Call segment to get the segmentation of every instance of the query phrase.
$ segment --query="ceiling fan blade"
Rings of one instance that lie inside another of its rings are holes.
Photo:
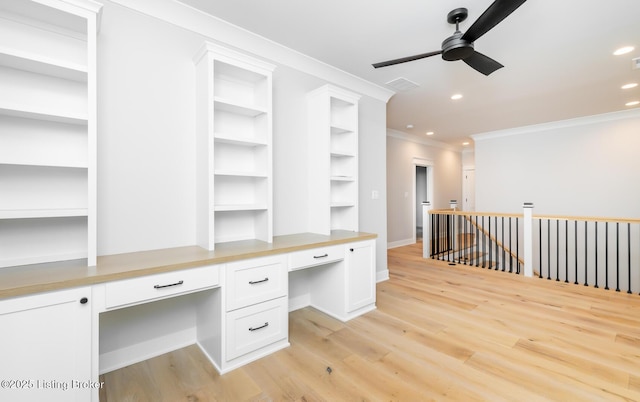
[[[473,42],[479,38],[503,20],[524,3],[527,0],[495,0],[461,37],[468,42]]]
[[[441,54],[443,52],[441,51],[436,51],[402,58],[377,63],[373,64],[373,67],[376,68],[384,67],[398,64],[416,60],[437,55]]]
[[[504,66],[500,63],[487,56],[476,51],[468,57],[463,59],[464,62],[471,67],[481,73],[487,76]]]

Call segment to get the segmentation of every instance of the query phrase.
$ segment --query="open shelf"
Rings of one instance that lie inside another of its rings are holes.
[[[250,104],[244,104],[233,101],[235,100],[222,98],[217,97],[215,100],[215,109],[245,116],[254,117],[263,114],[267,113],[267,110],[262,107]]]
[[[265,204],[229,204],[225,205],[216,205],[213,210],[219,212],[232,211],[252,211],[267,210],[269,207]]]
[[[266,142],[261,140],[257,140],[247,137],[246,138],[240,137],[235,137],[231,134],[223,133],[215,133],[214,136],[215,141],[219,143],[223,143],[240,146],[251,147],[263,146],[267,146]]]
[[[45,218],[77,217],[87,216],[89,211],[85,208],[69,209],[29,209],[7,210],[0,210],[0,219],[22,219]]]
[[[196,65],[197,83],[197,140],[198,148],[197,163],[198,167],[197,180],[197,241],[200,246],[213,250],[216,243],[251,239],[272,242],[272,130],[271,101],[273,65],[224,47],[207,42],[194,59]]]
[[[95,63],[97,26],[102,5],[93,1],[78,0],[61,2],[50,1],[1,0],[0,8],[0,267],[87,258],[87,265],[96,265],[96,177],[95,164],[96,124],[96,84]]]
[[[68,217],[40,217],[36,219],[7,219],[0,221],[0,267],[4,267],[87,258],[87,216],[70,216]]]
[[[358,231],[358,109],[359,95],[328,84],[309,93],[307,97],[309,122],[309,181],[316,184],[309,187],[309,203],[310,210],[309,227],[310,231],[328,235],[334,230]]]
[[[86,65],[76,63],[28,52],[6,47],[0,47],[0,65],[15,69],[27,71],[39,74],[48,75],[69,80],[83,82],[87,82],[87,69]]]

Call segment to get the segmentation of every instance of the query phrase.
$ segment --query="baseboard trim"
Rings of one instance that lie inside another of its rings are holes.
[[[387,249],[389,249],[415,244],[415,240],[411,238],[410,239],[406,239],[393,242],[387,243]]]

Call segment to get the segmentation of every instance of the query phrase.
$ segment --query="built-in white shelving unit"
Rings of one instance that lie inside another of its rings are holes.
[[[197,241],[200,246],[213,250],[216,243],[240,240],[255,239],[267,242],[272,242],[272,74],[275,66],[228,48],[206,42],[194,59],[196,65],[197,87]]]
[[[331,85],[326,85],[313,91],[307,95],[308,108],[309,160],[309,231],[328,235],[333,230],[358,231],[358,103],[361,96]]]
[[[96,38],[102,4],[89,0],[3,0],[0,4],[0,267],[85,258],[90,266],[96,265]]]

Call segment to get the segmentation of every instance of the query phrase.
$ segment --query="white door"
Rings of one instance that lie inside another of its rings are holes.
[[[463,172],[463,211],[475,211],[475,169],[464,169]]]
[[[91,288],[85,287],[4,300],[0,302],[0,355],[2,359],[0,366],[0,378],[3,382],[0,392],[0,401],[12,401],[83,402],[90,401],[92,393],[99,385],[96,378],[91,378]]]
[[[347,275],[347,283],[346,306],[347,314],[358,309],[375,303],[376,299],[375,289],[376,285],[375,250],[374,240],[347,245],[345,256]]]

